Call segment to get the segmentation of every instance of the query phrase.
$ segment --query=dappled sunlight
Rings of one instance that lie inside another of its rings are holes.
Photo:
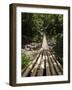
[[[31,64],[27,66],[27,67],[22,73],[22,77],[27,76],[25,77],[32,76],[42,76],[63,75],[63,63],[62,59],[63,55],[62,56],[63,52],[62,53],[63,46],[62,48],[63,42],[63,15],[47,14],[49,15],[45,14],[27,13],[22,13],[22,52],[21,50],[22,54],[26,53],[25,54],[30,57],[31,61]],[[59,59],[60,57],[61,58],[61,62],[60,63]],[[59,58],[58,57],[59,55]]]

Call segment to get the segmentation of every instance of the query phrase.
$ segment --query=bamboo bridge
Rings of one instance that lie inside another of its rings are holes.
[[[22,77],[24,77],[31,76],[29,77],[34,76],[45,76],[58,75],[62,75],[63,73],[63,67],[59,61],[58,60],[58,59],[53,52],[51,52],[48,46],[46,38],[46,35],[44,34],[42,45],[41,49],[39,50],[37,55],[33,61],[29,63],[26,67],[22,69]]]

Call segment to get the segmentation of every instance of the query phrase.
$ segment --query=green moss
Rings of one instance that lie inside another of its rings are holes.
[[[25,54],[24,53],[21,57],[21,62],[23,67],[24,66],[28,65],[28,64],[31,60],[30,61],[30,57]]]

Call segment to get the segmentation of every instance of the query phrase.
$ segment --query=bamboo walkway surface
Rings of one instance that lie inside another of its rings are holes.
[[[63,67],[57,59],[53,53],[48,50],[40,50],[37,55],[35,59],[24,68],[23,67],[21,74],[22,72],[22,77],[28,77],[31,76],[29,77],[34,76],[45,76],[58,75],[62,75],[63,73]]]

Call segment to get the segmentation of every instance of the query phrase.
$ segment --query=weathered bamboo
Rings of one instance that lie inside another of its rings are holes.
[[[51,58],[52,62],[56,71],[58,75],[61,75],[62,74],[60,69],[59,68],[59,67],[56,62],[53,58],[52,56]]]
[[[47,76],[51,75],[50,66],[48,60],[49,59],[46,54],[46,76]]]
[[[56,73],[52,62],[51,59],[50,55],[47,53],[47,56],[50,58],[48,59],[51,71],[51,75],[56,75]]]
[[[51,55],[53,56],[53,58],[57,64],[61,71],[63,71],[62,65],[60,64],[58,60],[57,61],[55,55]]]
[[[40,55],[40,51],[37,56],[29,66],[23,74],[23,76],[27,76],[30,71],[33,67],[37,61]]]
[[[42,55],[41,53],[33,69],[31,70],[31,74],[29,75],[34,76],[35,76],[39,65],[42,57]]]
[[[31,76],[41,76],[46,75],[44,76],[57,75],[62,75],[63,74],[63,70],[62,66],[59,62],[59,60],[58,62],[54,54],[51,54],[53,53],[48,50],[41,50],[38,54],[36,58],[31,62],[33,63],[30,63],[28,67],[25,68],[26,70],[23,69],[22,74],[23,72],[23,76],[28,76],[28,74]]]
[[[43,76],[44,64],[45,57],[44,54],[41,60],[41,64],[37,74],[37,76]]]

